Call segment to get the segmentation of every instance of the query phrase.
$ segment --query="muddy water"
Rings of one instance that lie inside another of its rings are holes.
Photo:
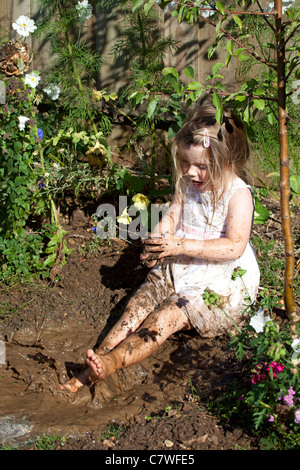
[[[198,347],[197,340],[193,335],[181,337],[180,334],[166,342],[152,357],[139,364],[120,371],[108,378],[105,382],[92,387],[84,386],[76,395],[60,391],[58,385],[64,382],[83,364],[87,347],[96,343],[100,331],[87,324],[80,326],[76,318],[63,325],[49,324],[40,331],[32,331],[27,327],[13,333],[6,343],[6,364],[0,365],[0,443],[9,443],[16,440],[29,439],[33,434],[50,433],[81,433],[98,431],[105,432],[110,423],[129,424],[139,415],[147,415],[158,412],[167,406],[184,398],[189,386],[190,364],[195,351]]]

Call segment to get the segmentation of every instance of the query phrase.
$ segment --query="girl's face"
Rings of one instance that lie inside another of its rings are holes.
[[[182,170],[185,176],[189,178],[195,188],[202,192],[213,189],[210,181],[208,170],[209,161],[206,150],[202,145],[186,145],[180,146],[181,164]]]

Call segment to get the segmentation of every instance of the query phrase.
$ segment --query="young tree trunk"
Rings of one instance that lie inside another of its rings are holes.
[[[293,288],[295,261],[294,250],[291,226],[291,222],[289,202],[290,195],[289,172],[288,141],[286,110],[285,50],[285,42],[282,24],[282,0],[275,0],[275,10],[277,14],[275,21],[276,25],[277,68],[278,100],[279,131],[280,149],[280,191],[281,213],[282,226],[285,249],[285,265],[284,288],[284,298],[286,311],[288,316],[292,322],[297,322],[297,317],[296,311],[297,309],[293,296]]]

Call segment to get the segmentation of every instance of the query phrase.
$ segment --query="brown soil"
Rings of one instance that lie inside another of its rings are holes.
[[[6,314],[0,328],[0,336],[6,343],[6,364],[0,365],[0,444],[20,448],[34,448],[34,437],[44,435],[66,436],[65,442],[57,441],[55,449],[74,450],[196,450],[258,449],[259,445],[254,437],[246,435],[242,426],[233,428],[217,420],[205,407],[206,399],[224,389],[236,379],[241,381],[243,364],[237,362],[232,351],[228,350],[228,339],[220,337],[209,341],[201,339],[195,332],[180,333],[171,338],[150,358],[137,365],[116,373],[103,384],[82,388],[75,396],[60,392],[58,386],[79,369],[85,361],[86,348],[95,346],[120,315],[129,297],[145,278],[148,269],[139,262],[140,246],[117,239],[101,243],[101,248],[93,252],[84,250],[94,237],[90,230],[90,219],[80,210],[76,210],[70,220],[66,220],[68,246],[74,249],[62,271],[60,280],[49,284],[43,281],[15,285],[13,289],[1,287],[1,305],[6,306]],[[114,437],[106,431],[117,430]],[[277,214],[275,224],[278,228]]]

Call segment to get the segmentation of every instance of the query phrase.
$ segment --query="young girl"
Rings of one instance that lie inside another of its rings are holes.
[[[245,320],[243,314],[246,304],[254,302],[259,284],[259,271],[254,251],[249,241],[254,211],[251,187],[246,184],[242,178],[249,151],[246,135],[241,121],[229,111],[225,111],[221,126],[215,119],[215,108],[204,104],[190,115],[175,139],[172,150],[176,177],[176,192],[169,209],[149,239],[143,240],[145,250],[141,258],[152,268],[145,281],[129,302],[122,316],[95,352],[91,348],[87,352],[87,368],[78,378],[74,377],[61,387],[74,392],[89,381],[103,380],[117,370],[139,362],[153,353],[174,332],[195,328],[202,337],[213,337],[225,333]],[[205,302],[207,292],[216,293],[217,302],[212,305]],[[240,268],[247,272],[242,275],[237,275]]]

